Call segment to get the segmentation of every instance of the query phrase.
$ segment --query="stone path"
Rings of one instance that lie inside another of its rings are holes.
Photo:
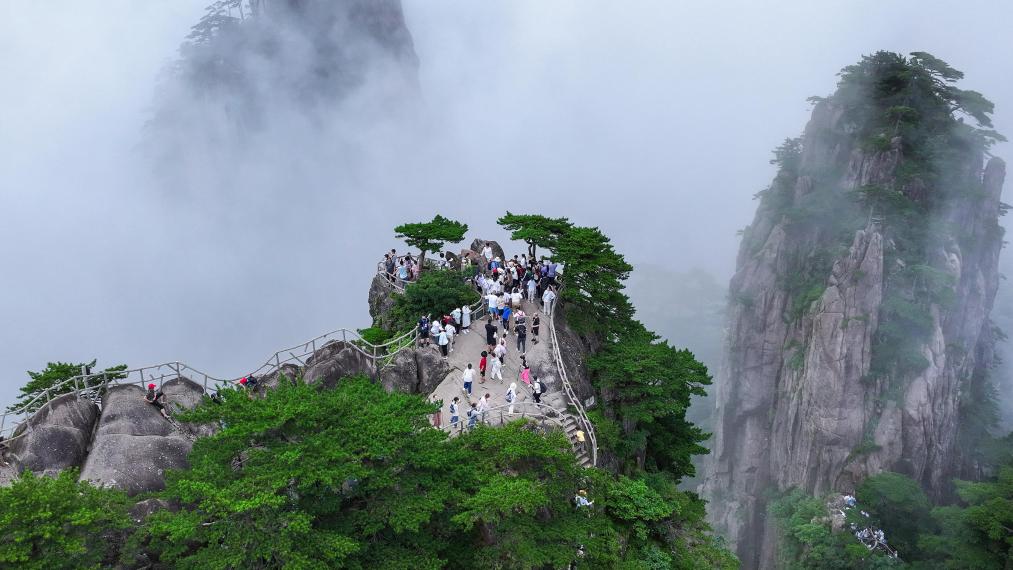
[[[477,402],[486,393],[491,394],[491,407],[506,405],[505,395],[511,382],[516,382],[518,399],[514,406],[518,416],[525,408],[524,403],[533,401],[530,388],[520,380],[521,360],[516,347],[516,335],[512,332],[507,335],[507,352],[502,381],[491,379],[491,364],[485,383],[480,383],[478,369],[482,351],[487,350],[485,330],[486,317],[472,323],[470,334],[457,334],[454,351],[450,353],[448,359],[452,370],[430,396],[431,401],[443,400],[442,422],[449,423],[449,405],[454,395],[461,398],[461,418],[465,418],[471,402]],[[556,366],[551,353],[549,342],[548,319],[542,314],[539,341],[535,345],[530,323],[533,315],[541,310],[537,304],[524,301],[522,308],[527,315],[528,330],[526,359],[532,371],[532,378],[538,376],[546,386],[548,392],[542,396],[542,403],[548,404],[565,412],[565,399],[558,389]],[[470,362],[476,371],[471,399],[463,391],[462,374]],[[501,323],[497,322],[498,335],[503,335]]]

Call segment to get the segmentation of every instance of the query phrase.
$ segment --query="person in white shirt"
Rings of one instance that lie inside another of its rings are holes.
[[[448,355],[448,351],[450,340],[450,338],[446,330],[441,330],[437,340],[437,344],[438,344],[443,358],[446,359]]]
[[[492,359],[491,373],[490,378],[493,379],[503,380],[502,370],[503,366],[503,361],[501,358],[494,355]]]
[[[528,299],[530,302],[534,302],[536,293],[537,285],[537,281],[534,279],[530,279],[527,283]]]
[[[432,321],[430,329],[430,333],[435,344],[439,337],[442,332],[442,326],[438,317]]]
[[[488,423],[487,418],[488,413],[491,408],[491,395],[487,393],[479,400],[477,409],[480,415],[480,421],[484,423]]]
[[[451,322],[444,327],[444,331],[448,337],[449,343],[449,352],[453,352],[455,345],[455,341],[457,333],[457,330],[453,323]]]
[[[451,315],[453,322],[457,327],[461,327],[462,321],[462,312],[461,308],[457,307],[452,310]]]
[[[517,386],[516,383],[511,383],[509,388],[505,395],[505,399],[509,405],[508,411],[509,415],[514,413],[514,407],[517,399],[517,395],[516,390]]]
[[[492,261],[493,259],[493,251],[490,244],[486,243],[482,250],[482,254],[485,258],[487,262]]]
[[[468,334],[471,322],[471,311],[470,306],[466,305],[461,308],[461,323],[462,329],[464,334]]]
[[[470,396],[472,393],[472,384],[475,376],[475,372],[471,363],[469,363],[466,369],[463,373],[462,377],[463,387],[463,391]]]
[[[544,312],[546,316],[551,316],[553,307],[553,302],[556,297],[556,295],[551,288],[547,288],[543,294],[542,299],[544,308]]]
[[[523,296],[519,289],[515,287],[511,295],[511,302],[514,308],[520,308]]]
[[[460,422],[460,418],[459,413],[460,409],[459,398],[455,396],[452,400],[449,407],[450,417],[450,424],[453,430],[454,429],[462,430],[462,426]]]
[[[507,352],[506,337],[502,336],[500,339],[499,344],[495,347],[493,352],[495,356],[499,358],[504,359]]]
[[[499,297],[494,292],[490,292],[486,297],[488,308],[489,313],[494,316],[498,315],[498,308]]]

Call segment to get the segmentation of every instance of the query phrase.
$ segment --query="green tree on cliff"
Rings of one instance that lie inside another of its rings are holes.
[[[560,236],[573,227],[567,218],[550,218],[542,215],[520,214],[514,214],[508,211],[505,215],[498,219],[497,223],[511,232],[511,239],[527,242],[529,249],[529,258],[536,258],[537,246],[552,251]]]
[[[8,411],[14,411],[28,404],[25,411],[33,412],[46,403],[45,398],[32,402],[34,398],[48,391],[51,397],[71,392],[78,388],[91,387],[101,385],[106,379],[111,380],[125,378],[122,372],[127,369],[126,365],[118,365],[98,372],[94,370],[97,360],[93,360],[89,363],[78,363],[50,362],[44,370],[37,372],[27,371],[30,381],[21,388],[17,401],[8,407]],[[65,381],[82,374],[82,370],[94,374],[100,373],[104,376],[90,378],[77,384],[59,385]]]
[[[430,222],[408,223],[395,227],[396,237],[404,240],[408,246],[418,248],[421,252],[419,261],[421,270],[425,269],[425,256],[427,252],[435,252],[442,248],[447,243],[459,243],[463,240],[468,228],[467,224],[446,218],[441,215],[436,215]]]

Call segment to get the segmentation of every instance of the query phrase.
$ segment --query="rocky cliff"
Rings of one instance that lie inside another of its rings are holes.
[[[715,440],[704,493],[711,501],[712,522],[735,544],[745,567],[773,567],[777,533],[766,517],[766,499],[794,486],[815,494],[852,491],[865,476],[889,469],[915,478],[936,498],[948,494],[951,479],[972,460],[960,450],[962,416],[974,413],[977,395],[992,363],[993,331],[988,317],[998,285],[998,259],[1004,233],[998,222],[1005,164],[997,158],[984,161],[992,132],[971,127],[953,112],[967,106],[953,84],[960,74],[927,54],[907,58],[881,53],[845,70],[837,93],[817,102],[801,139],[789,140],[775,153],[780,172],[761,198],[753,223],[745,230],[730,291],[726,354],[718,380]],[[987,128],[987,112],[967,112]]]

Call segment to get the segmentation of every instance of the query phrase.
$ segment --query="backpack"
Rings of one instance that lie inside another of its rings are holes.
[[[513,392],[509,391],[508,391],[506,395],[506,400],[508,403],[512,403],[514,401],[514,397]]]

